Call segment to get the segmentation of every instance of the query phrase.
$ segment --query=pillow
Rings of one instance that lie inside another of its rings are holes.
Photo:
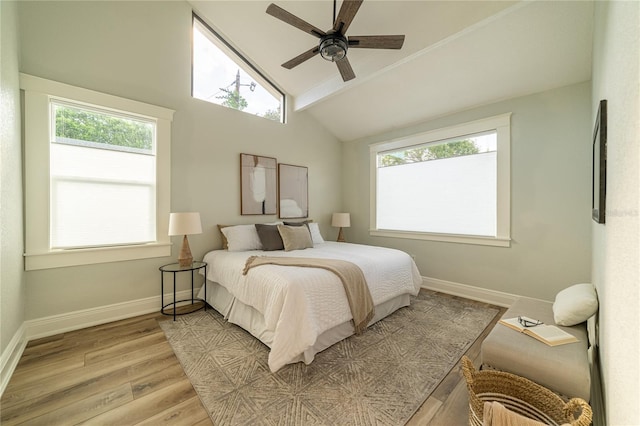
[[[230,251],[237,251],[258,250],[263,249],[258,234],[254,225],[238,225],[234,226],[221,227],[222,234],[226,237],[227,243],[227,249]]]
[[[576,284],[561,291],[557,294],[553,305],[554,319],[556,324],[564,326],[571,326],[582,323],[595,314],[598,309],[598,301],[596,292],[594,286],[588,282],[584,284]]]
[[[319,229],[319,225],[316,223],[312,222],[307,224],[308,227],[311,235],[313,244],[323,243],[325,242],[321,234]]]
[[[222,249],[225,249],[225,251],[228,247],[228,243],[226,237],[222,231],[222,229],[229,226],[230,225],[222,225],[218,224],[217,226],[221,234],[222,244]]]
[[[295,226],[277,225],[277,227],[282,239],[285,251],[300,250],[298,249],[312,248],[313,244],[309,230],[306,226]]]
[[[261,243],[264,251],[284,250],[284,246],[283,241],[278,230],[277,225],[261,224],[255,224],[256,229]]]
[[[307,221],[295,222],[284,221],[284,225],[291,226],[300,226],[307,225],[313,221],[310,220],[305,220]]]

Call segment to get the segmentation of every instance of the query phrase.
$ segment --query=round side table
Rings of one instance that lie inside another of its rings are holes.
[[[176,321],[176,315],[182,315],[191,313],[201,309],[202,309],[202,306],[187,312],[176,313],[176,306],[178,303],[191,301],[192,305],[195,301],[202,301],[205,311],[207,306],[206,297],[206,274],[208,264],[205,262],[194,261],[191,266],[180,266],[179,263],[174,263],[161,266],[159,269],[161,273],[161,313],[164,315],[173,315],[173,320]],[[191,272],[191,299],[176,300],[176,275],[182,272]],[[204,299],[194,298],[194,273],[200,269],[204,269],[205,282],[204,283]],[[173,302],[164,305],[164,279],[165,273],[173,273]],[[173,314],[165,312],[165,308],[173,306]]]

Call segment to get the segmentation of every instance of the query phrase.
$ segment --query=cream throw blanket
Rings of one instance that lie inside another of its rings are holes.
[[[252,256],[247,259],[242,275],[246,275],[251,268],[263,265],[273,265],[320,268],[331,271],[339,277],[343,284],[353,318],[355,333],[358,334],[365,330],[368,324],[374,316],[374,306],[372,298],[362,270],[358,266],[351,262],[335,259],[306,258],[286,257]]]

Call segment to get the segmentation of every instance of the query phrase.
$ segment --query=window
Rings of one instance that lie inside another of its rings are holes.
[[[453,127],[437,130],[371,146],[372,194],[371,219],[373,235],[502,246],[508,246],[510,239],[510,163],[510,113]]]
[[[174,111],[22,74],[21,87],[24,91],[25,112],[26,266],[27,270],[166,256],[170,256],[170,244],[166,230],[168,225],[170,185],[170,125]]]
[[[193,21],[192,97],[259,116],[267,119],[284,122],[284,94],[236,50],[209,26],[194,14]]]

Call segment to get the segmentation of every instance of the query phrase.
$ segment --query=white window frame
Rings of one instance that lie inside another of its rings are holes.
[[[510,127],[511,112],[504,114],[462,124],[430,131],[388,141],[370,145],[370,225],[369,234],[373,236],[413,239],[505,247],[510,247]],[[390,230],[377,228],[377,159],[378,154],[386,152],[434,142],[463,138],[468,135],[480,133],[495,130],[497,134],[497,203],[496,210],[497,220],[495,237],[409,231]]]
[[[171,256],[171,242],[167,232],[170,209],[170,162],[171,124],[174,111],[169,109],[77,87],[21,73],[20,86],[24,93],[25,211],[25,270],[33,270]],[[63,99],[80,105],[97,106],[104,110],[123,111],[130,115],[136,115],[156,121],[156,241],[151,243],[107,247],[72,249],[50,249],[50,158],[51,124],[50,103],[51,99]]]

